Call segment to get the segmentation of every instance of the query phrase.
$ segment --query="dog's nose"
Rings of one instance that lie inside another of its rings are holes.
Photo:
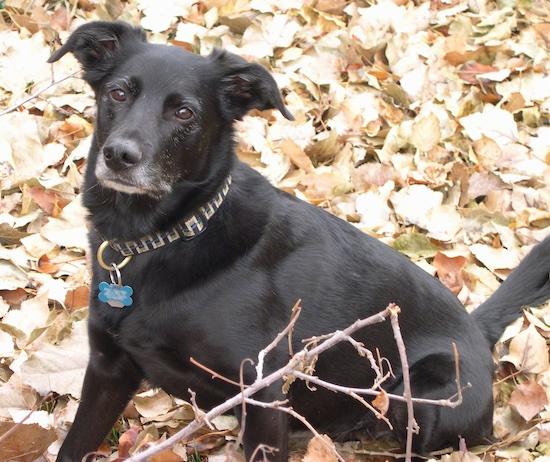
[[[129,168],[137,164],[142,159],[142,154],[138,144],[130,140],[124,140],[120,141],[115,141],[103,147],[103,154],[106,165],[113,170],[120,170]]]

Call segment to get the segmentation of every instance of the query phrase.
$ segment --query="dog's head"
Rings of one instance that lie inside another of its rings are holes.
[[[278,109],[288,120],[293,118],[285,107],[275,81],[261,65],[249,63],[235,55],[217,49],[207,58],[187,52],[177,47],[148,44],[142,30],[121,22],[90,22],[78,28],[61,48],[50,57],[49,62],[55,62],[68,52],[72,52],[84,68],[84,78],[94,90],[98,107],[95,138],[98,148],[89,160],[89,165],[98,181],[103,187],[130,194],[145,194],[158,198],[170,192],[181,182],[199,182],[207,173],[209,164],[220,160],[211,157],[227,151],[227,146],[220,148],[219,143],[227,143],[227,133],[234,120],[240,119],[251,109]]]

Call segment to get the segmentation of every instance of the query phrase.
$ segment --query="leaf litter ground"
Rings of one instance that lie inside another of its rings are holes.
[[[45,63],[52,49],[83,21],[121,19],[144,26],[153,42],[167,43],[206,55],[217,45],[270,68],[296,121],[290,123],[274,112],[255,112],[238,124],[238,155],[284,190],[325,209],[398,249],[449,287],[470,310],[487,298],[534,244],[550,232],[550,9],[544,0],[446,0],[416,1],[273,0],[62,1],[7,0],[0,2],[0,404],[0,436],[26,417],[26,421],[0,442],[0,460],[52,460],[75,413],[87,357],[85,326],[89,291],[85,211],[80,204],[80,187],[92,130],[94,112],[92,91],[78,77],[78,63],[69,55],[53,67]],[[550,456],[550,373],[547,344],[550,337],[550,310],[548,306],[526,308],[524,316],[508,328],[495,350],[495,433],[497,444],[441,456],[445,461],[491,459],[547,461]],[[191,404],[145,386],[130,404],[102,446],[114,461],[171,434],[194,417]],[[236,421],[229,416],[215,420],[217,431],[206,431],[192,442],[156,456],[155,461],[199,460],[207,455],[213,460],[233,460],[242,457],[227,441],[234,439]],[[332,461],[324,444],[299,437],[292,460]],[[368,454],[390,448],[368,440],[339,446],[348,460],[381,459]]]

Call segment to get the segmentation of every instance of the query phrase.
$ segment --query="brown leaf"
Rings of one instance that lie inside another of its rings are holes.
[[[66,308],[70,310],[74,310],[88,306],[89,302],[89,295],[90,291],[88,286],[81,286],[74,289],[69,290],[66,295],[65,300],[65,304]]]
[[[488,58],[488,51],[486,47],[481,47],[477,49],[472,51],[457,51],[455,50],[447,53],[442,57],[450,64],[456,66],[467,63],[469,61],[486,61]]]
[[[25,232],[20,231],[5,223],[1,223],[0,226],[0,244],[9,245],[20,244],[20,239],[22,239],[30,234]]]
[[[385,102],[384,100],[380,100],[379,104],[380,108],[380,114],[388,123],[393,124],[397,124],[401,123],[404,118],[404,114],[402,110],[394,105],[390,103]]]
[[[320,174],[314,172],[307,175],[301,182],[304,187],[305,185],[305,193],[309,201],[315,204],[318,204],[333,197],[339,193],[341,193],[347,188],[341,176],[336,173],[325,172]]]
[[[372,404],[382,415],[386,415],[387,412],[389,407],[389,399],[387,394],[382,388],[380,392],[372,402]]]
[[[321,438],[317,436],[309,440],[306,453],[303,458],[301,462],[335,462],[338,460],[333,449],[332,451],[330,447],[334,448],[334,444],[330,438],[326,435],[321,435]]]
[[[526,107],[526,102],[523,96],[519,92],[511,93],[508,99],[502,106],[502,107],[509,112],[514,113]]]
[[[544,388],[535,381],[530,381],[519,385],[512,393],[509,403],[527,422],[534,417],[548,404],[548,400]]]
[[[478,157],[479,161],[482,166],[488,170],[494,170],[495,166],[498,161],[502,156],[502,152],[499,146],[495,141],[487,137],[483,136],[479,139],[474,141],[473,146],[475,152]]]
[[[11,306],[18,306],[29,297],[29,295],[26,290],[22,288],[11,290],[0,290],[0,297],[7,303]]]
[[[540,37],[544,40],[547,47],[550,47],[550,23],[538,23],[540,24],[535,24],[533,27],[534,29]]]
[[[305,152],[309,159],[310,159],[317,164],[331,162],[342,149],[342,144],[338,139],[337,133],[333,130],[329,132],[329,136],[321,140],[315,142],[309,145],[305,148]]]
[[[4,440],[0,446],[0,461],[31,462],[39,458],[52,442],[56,440],[56,435],[54,429],[45,429],[37,424],[21,425],[10,435]],[[17,424],[11,422],[0,422],[0,435],[4,434]]]
[[[448,257],[439,251],[435,256],[432,265],[437,269],[437,275],[441,282],[449,288],[455,295],[459,293],[463,286],[464,282],[462,274],[462,270],[466,263],[466,258],[462,256],[452,257]]]
[[[281,142],[280,147],[282,151],[290,160],[294,165],[308,173],[313,171],[314,167],[311,160],[299,146],[293,141],[289,139],[286,139]]]
[[[123,459],[129,457],[129,452],[136,443],[138,435],[141,429],[138,427],[132,427],[120,436],[118,446],[118,450],[119,458]]]
[[[474,85],[479,84],[478,75],[490,72],[498,71],[499,69],[493,66],[477,63],[479,62],[469,62],[461,66],[458,72],[459,77],[463,80],[469,83]]]
[[[152,456],[148,459],[151,462],[181,462],[183,459],[178,455],[172,451],[168,449],[161,452]]]
[[[349,2],[346,0],[317,0],[314,5],[314,8],[320,11],[331,14],[340,15],[343,13],[343,9],[346,7]]]
[[[43,255],[39,258],[38,263],[38,268],[39,272],[49,274],[54,274],[59,270],[58,266],[52,263],[47,255]]]
[[[47,190],[37,187],[29,188],[29,193],[35,203],[43,210],[49,215],[56,217],[60,215],[61,210],[70,202],[58,195],[56,192]]]

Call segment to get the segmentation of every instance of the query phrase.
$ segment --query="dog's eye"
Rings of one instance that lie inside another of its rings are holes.
[[[115,89],[111,91],[110,92],[110,96],[116,101],[120,102],[124,102],[126,99],[126,92],[121,89]]]
[[[193,113],[189,108],[185,107],[179,107],[181,108],[177,109],[175,113],[176,117],[182,120],[187,120],[193,117]]]

